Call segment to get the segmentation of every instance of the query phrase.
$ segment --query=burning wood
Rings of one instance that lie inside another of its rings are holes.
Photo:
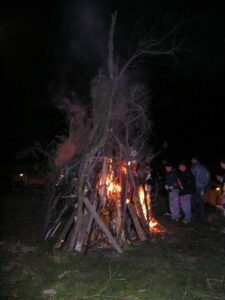
[[[121,254],[122,251],[119,245],[124,243],[128,240],[132,241],[137,240],[143,241],[150,237],[151,232],[156,232],[160,230],[159,225],[152,215],[151,210],[151,197],[150,193],[145,191],[143,184],[137,185],[140,180],[136,175],[136,168],[131,171],[131,164],[120,159],[104,157],[105,158],[92,158],[92,162],[97,160],[101,167],[97,166],[99,171],[95,175],[98,179],[95,186],[89,183],[94,180],[87,181],[84,200],[83,214],[81,222],[80,230],[75,231],[78,220],[77,191],[67,195],[62,193],[56,197],[52,203],[52,218],[49,228],[46,233],[45,239],[56,237],[55,248],[59,248],[63,246],[69,248],[72,242],[72,250],[81,251],[93,244],[112,246]],[[57,180],[57,188],[60,188],[63,183],[59,184]],[[124,166],[126,166],[126,172],[124,172]],[[53,211],[58,213],[53,214]]]
[[[145,142],[149,134],[150,125],[146,113],[149,102],[148,93],[140,83],[133,84],[125,75],[130,65],[142,54],[148,54],[155,53],[155,43],[145,43],[144,48],[138,50],[119,71],[117,63],[114,63],[114,51],[113,39],[116,16],[116,13],[112,17],[112,23],[109,35],[108,52],[108,71],[100,71],[93,81],[91,87],[91,105],[86,111],[74,98],[66,101],[67,114],[70,126],[68,135],[58,146],[54,160],[59,175],[56,179],[56,183],[49,201],[45,223],[45,238],[55,238],[55,248],[63,246],[70,250],[85,251],[92,245],[112,245],[120,254],[122,251],[120,246],[130,240],[145,240],[149,237],[152,230],[157,226],[154,222],[151,209],[151,195],[138,173],[141,169],[140,163],[145,160],[144,148]]]

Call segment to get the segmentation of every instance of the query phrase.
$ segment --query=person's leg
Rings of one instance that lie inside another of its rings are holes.
[[[185,199],[185,195],[180,195],[180,197],[179,197],[181,209],[185,217],[185,204],[184,206]]]
[[[167,198],[166,196],[166,213],[164,214],[169,215],[171,214],[170,208],[170,205],[169,194]]]
[[[174,197],[173,195],[174,199],[174,212],[175,220],[178,221],[180,216],[180,204],[179,197],[179,193],[178,191],[174,191]]]
[[[197,193],[198,201],[198,211],[201,218],[204,218],[205,216],[205,210],[204,195],[204,189],[202,188],[197,188],[196,195]]]
[[[180,205],[179,204],[179,195],[178,191],[171,191],[169,194],[169,199],[171,215],[171,219],[177,221],[179,220]]]
[[[186,195],[186,216],[188,217],[186,217],[189,222],[190,222],[192,217],[191,206],[191,202],[192,196],[193,195],[190,194]]]
[[[174,205],[173,192],[169,192],[169,198],[168,196],[169,202],[169,211],[170,209],[171,219],[174,220],[175,220],[174,211]]]
[[[184,195],[181,195],[180,198],[180,202],[183,213],[184,211],[185,217],[185,221],[190,222],[192,214],[191,213],[191,199],[192,195],[188,194]]]

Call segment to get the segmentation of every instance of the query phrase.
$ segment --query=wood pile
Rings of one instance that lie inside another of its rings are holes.
[[[64,173],[59,174],[60,179],[56,188],[56,195],[52,199],[49,209],[49,213],[48,226],[45,233],[45,240],[49,239],[53,239],[55,248],[65,247],[69,250],[86,251],[90,247],[104,247],[113,246],[117,252],[122,253],[121,245],[131,242],[135,240],[144,241],[150,237],[150,230],[149,226],[151,217],[150,202],[150,192],[145,192],[145,178],[142,173],[138,170],[136,160],[125,161],[118,158],[100,157],[91,157],[91,168],[96,172],[90,172],[85,181],[85,191],[83,199],[82,218],[79,220],[78,211],[78,177],[70,178],[70,189],[68,188]],[[80,226],[78,228],[78,222],[80,222]],[[72,187],[71,182],[74,182]]]
[[[54,162],[56,169],[55,184],[52,185],[52,191],[47,201],[48,205],[44,226],[44,236],[46,240],[50,238],[54,239],[56,248],[65,247],[69,250],[85,251],[92,246],[112,246],[121,254],[121,244],[135,240],[145,241],[149,236],[150,232],[149,225],[151,221],[151,202],[150,191],[145,188],[145,179],[144,168],[140,162],[150,163],[153,156],[153,149],[150,138],[151,122],[149,90],[133,75],[140,57],[153,59],[157,54],[169,56],[174,54],[170,43],[164,44],[165,38],[176,36],[177,27],[157,42],[153,39],[144,39],[133,53],[121,67],[114,57],[114,35],[116,20],[116,12],[112,16],[111,26],[109,31],[108,54],[107,66],[102,68],[91,83],[90,90],[90,97],[88,106],[82,105],[80,99],[74,96],[62,102],[61,108],[66,114],[68,122],[68,134],[61,140],[55,152]],[[148,147],[145,146],[148,140]]]

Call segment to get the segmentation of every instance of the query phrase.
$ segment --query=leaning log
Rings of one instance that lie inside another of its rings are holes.
[[[57,241],[54,246],[54,248],[60,248],[62,244],[63,242],[64,244],[65,237],[67,234],[74,221],[76,214],[76,212],[73,212],[71,216],[65,225]]]
[[[76,239],[76,244],[74,249],[79,252],[83,251],[82,250],[83,245],[87,231],[89,226],[88,226],[91,221],[92,221],[92,217],[89,211],[85,216],[84,214],[83,220],[81,226],[80,232],[78,234],[77,241]]]
[[[122,254],[123,252],[122,250],[116,241],[113,237],[111,233],[99,216],[96,211],[95,209],[87,197],[84,197],[83,200],[84,203],[89,212],[91,213],[96,222],[107,237],[115,249],[118,253]]]
[[[132,204],[128,204],[127,206],[129,210],[133,223],[135,227],[135,229],[139,239],[142,241],[146,240],[146,236],[141,226],[137,216],[136,211],[133,205]]]
[[[144,216],[138,192],[134,177],[130,169],[127,170],[129,170],[129,174],[131,182],[133,186],[134,192],[134,201],[135,207],[137,211],[137,213],[143,228],[146,234],[149,235],[149,226]]]

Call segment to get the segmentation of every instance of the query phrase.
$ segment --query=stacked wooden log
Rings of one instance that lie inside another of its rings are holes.
[[[96,157],[91,160],[98,164],[97,172],[90,172],[92,178],[87,175],[85,179],[85,187],[82,210],[82,218],[79,219],[78,206],[78,186],[79,178],[70,178],[58,184],[55,195],[50,202],[48,216],[48,225],[45,232],[45,239],[53,239],[55,248],[65,247],[70,250],[85,251],[91,247],[104,247],[113,246],[117,252],[122,253],[121,246],[126,243],[134,241],[144,241],[150,237],[149,221],[151,216],[150,207],[146,202],[150,195],[144,191],[144,182],[138,175],[136,162],[126,161],[117,158],[101,157]],[[138,186],[142,186],[144,193],[144,202],[141,203],[138,191]]]
[[[144,198],[140,199],[139,190],[140,185],[144,188],[143,176],[139,176],[137,162],[146,161],[151,162],[153,147],[146,151],[145,146],[151,126],[148,111],[150,100],[149,92],[141,82],[133,81],[128,74],[129,68],[137,58],[151,50],[151,43],[147,43],[138,48],[123,66],[118,66],[118,60],[114,58],[114,35],[117,12],[112,15],[111,27],[109,31],[108,52],[108,59],[106,68],[101,68],[91,84],[90,91],[90,103],[87,109],[73,94],[70,99],[64,99],[61,107],[66,114],[69,127],[68,133],[59,144],[56,150],[54,159],[55,167],[62,171],[58,177],[54,191],[49,201],[44,228],[45,239],[53,238],[56,248],[65,247],[69,250],[86,251],[89,247],[112,246],[120,253],[122,252],[121,245],[129,241],[137,240],[144,241],[150,236],[149,224],[151,217],[150,192],[144,190]],[[154,51],[148,53],[155,53],[155,46]]]

